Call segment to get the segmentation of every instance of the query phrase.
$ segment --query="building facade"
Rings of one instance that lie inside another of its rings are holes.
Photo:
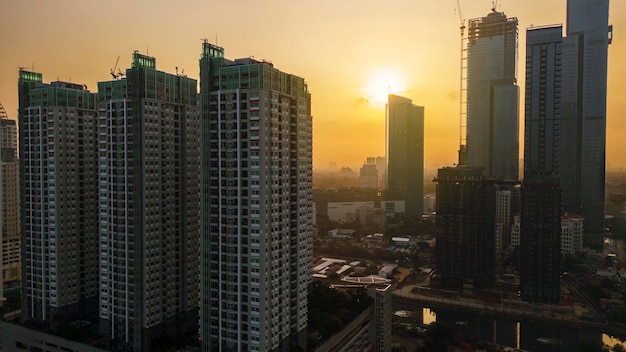
[[[0,279],[0,283],[17,281],[21,280],[20,252],[19,183],[19,164],[17,156],[17,125],[15,120],[9,119],[2,105],[0,103],[0,200],[0,227],[2,243],[1,264],[2,262],[2,273]]]
[[[562,26],[535,27],[527,29],[526,38],[526,74],[525,93],[524,174],[560,173],[560,160],[562,152],[571,153],[572,151],[568,145],[561,146],[561,129],[562,71],[563,64],[562,45]]]
[[[19,133],[20,185],[22,260],[22,320],[44,321],[53,326],[68,321],[92,318],[97,315],[98,279],[98,229],[97,148],[96,140],[97,116],[95,95],[80,84],[57,81],[48,84],[43,82],[41,74],[20,69],[18,85],[19,93]]]
[[[437,184],[436,249],[436,269],[444,285],[458,288],[462,287],[473,289],[488,286],[492,283],[495,275],[495,226],[496,188],[492,181],[486,180],[483,175],[483,169],[476,167],[458,166],[439,169],[436,180]]]
[[[155,58],[133,52],[131,68],[126,70],[125,78],[98,83],[98,145],[99,233],[99,309],[101,333],[109,340],[112,348],[134,351],[151,351],[156,347],[155,338],[197,331],[199,294],[200,198],[200,122],[197,100],[197,81],[183,76],[157,71]]]
[[[503,13],[493,11],[486,16],[469,20],[468,27],[467,62],[467,138],[466,157],[468,166],[484,168],[486,177],[497,179],[517,180],[518,176],[519,162],[519,133],[518,129],[519,115],[519,89],[517,82],[518,37],[517,18],[509,18]]]
[[[386,200],[405,200],[405,217],[412,219],[421,219],[423,212],[424,182],[424,107],[414,105],[411,99],[395,95],[389,95],[387,107],[386,126],[386,159],[387,165],[385,173],[386,177],[385,196]]]
[[[561,218],[561,254],[564,255],[569,254],[573,255],[583,250],[583,225],[584,219],[582,216],[575,214],[564,214]]]
[[[560,165],[560,183],[563,190],[562,204],[565,211],[579,214],[585,217],[584,230],[590,240],[596,244],[601,243],[604,224],[606,124],[607,69],[608,49],[612,35],[612,27],[608,25],[609,0],[567,0],[567,17],[566,36],[563,40],[562,48],[563,54],[561,101],[561,138],[568,143],[567,150],[562,151]]]
[[[372,189],[378,189],[378,172],[375,160],[375,158],[368,158],[365,164],[360,168],[359,179],[359,188]]]
[[[525,301],[552,304],[558,304],[560,297],[561,225],[560,212],[560,188],[556,177],[526,175],[521,189],[522,193],[522,204],[520,230],[520,286],[521,298]]]
[[[224,57],[224,49],[204,41],[200,62],[200,100],[202,119],[202,219],[201,338],[203,351],[290,351],[306,345],[307,307],[307,287],[311,279],[312,257],[312,130],[311,97],[304,79],[278,70],[269,62],[249,58],[229,60]]]

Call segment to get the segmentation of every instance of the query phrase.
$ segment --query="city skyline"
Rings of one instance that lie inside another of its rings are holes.
[[[106,11],[80,4],[61,3],[49,8],[47,3],[27,2],[0,4],[0,49],[5,53],[0,70],[0,101],[5,107],[10,118],[17,119],[17,92],[15,88],[18,66],[25,66],[61,80],[85,83],[94,91],[96,82],[108,79],[118,55],[120,59],[118,67],[129,67],[128,52],[135,49],[159,58],[161,67],[170,72],[177,67],[191,78],[199,78],[197,42],[207,35],[213,43],[216,32],[217,45],[228,47],[233,57],[269,58],[288,72],[297,72],[307,79],[310,90],[315,93],[312,113],[314,126],[314,169],[325,169],[333,160],[340,166],[350,166],[356,171],[366,155],[384,155],[384,106],[372,96],[374,88],[406,96],[430,108],[425,124],[425,168],[453,164],[457,160],[458,140],[458,106],[459,18],[455,2],[424,4],[399,1],[392,6],[382,7],[370,0],[355,8],[352,3],[308,2],[276,2],[264,9],[255,4],[219,4],[220,11],[208,11],[208,5],[187,3],[175,8],[167,3],[147,6],[141,1],[129,5],[113,2]],[[626,68],[617,65],[626,54],[626,20],[617,16],[626,10],[626,3],[612,1],[609,21],[614,27],[614,40],[609,49],[609,66],[607,124],[607,167],[626,167],[626,162],[619,152],[619,136],[626,132],[626,121],[620,117],[626,113],[626,102],[618,101],[620,93],[626,89],[626,83],[614,78],[626,75]],[[520,42],[525,43],[525,29],[530,26],[565,22],[565,0],[550,0],[528,4],[502,1],[497,9],[519,19]],[[463,16],[467,19],[485,15],[490,9],[491,1],[469,2],[461,2]],[[237,30],[231,30],[233,23],[204,13],[237,13]],[[22,30],[17,21],[25,18],[40,24]],[[70,24],[49,29],[47,23],[64,21]],[[147,14],[130,20],[141,8]],[[524,78],[520,68],[519,86],[524,88]],[[108,21],[114,17],[119,25],[107,26]],[[44,36],[32,28],[47,28]],[[520,58],[525,56],[525,47],[520,45]],[[114,11],[128,6],[131,11]],[[170,12],[178,12],[179,16],[170,17]],[[375,18],[379,26],[370,25]]]

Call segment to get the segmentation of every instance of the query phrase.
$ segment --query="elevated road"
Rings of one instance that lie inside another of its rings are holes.
[[[413,306],[421,308],[442,309],[461,311],[498,318],[502,318],[524,322],[561,326],[565,325],[578,329],[603,333],[617,337],[621,339],[626,339],[626,329],[610,325],[606,322],[584,321],[573,310],[568,310],[558,306],[538,304],[530,304],[525,302],[502,299],[497,299],[486,302],[478,298],[470,298],[451,291],[435,290],[415,285],[409,285],[393,291],[393,297],[394,303],[398,303],[404,306]]]

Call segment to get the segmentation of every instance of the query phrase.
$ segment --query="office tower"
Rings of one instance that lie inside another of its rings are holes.
[[[386,176],[385,199],[390,200],[405,200],[405,217],[416,220],[420,220],[423,213],[424,181],[424,107],[414,105],[411,99],[395,95],[389,95],[387,107],[386,126]]]
[[[20,268],[19,207],[19,165],[17,157],[17,128],[16,121],[9,119],[2,105],[0,104],[0,212],[0,227],[2,243],[2,251],[1,255],[2,269],[0,276],[0,288],[3,282],[19,281],[21,278]]]
[[[111,347],[131,351],[148,351],[156,349],[156,338],[197,331],[199,295],[200,194],[200,128],[197,98],[197,81],[182,75],[169,74],[156,69],[156,59],[134,51],[131,68],[126,70],[125,77],[98,83],[98,156],[100,228],[99,234],[100,292],[100,327],[102,335],[110,340]]]
[[[507,18],[505,14],[493,11],[486,16],[469,20],[468,27],[467,62],[467,136],[466,157],[468,166],[483,167],[488,178],[516,180],[518,176],[519,154],[518,130],[519,114],[519,88],[517,84],[517,73],[518,39],[517,18]]]
[[[563,58],[562,51],[562,26],[552,26],[529,28],[526,34],[526,61],[525,111],[524,156],[524,175],[551,173],[559,173],[561,151],[568,153],[573,152],[568,144],[561,146],[561,131],[562,67]]]
[[[224,59],[224,49],[204,41],[200,62],[200,101],[202,117],[202,221],[201,338],[203,351],[292,351],[306,346],[307,306],[307,287],[311,277],[312,259],[312,130],[311,97],[304,79],[278,70],[269,62],[247,58],[232,60]]]
[[[563,40],[562,48],[563,54],[561,98],[561,132],[562,140],[567,141],[567,146],[562,147],[559,173],[561,186],[563,190],[562,205],[565,211],[585,216],[584,231],[588,239],[595,243],[600,243],[604,227],[605,154],[606,144],[606,109],[608,48],[612,35],[612,27],[608,25],[609,0],[567,0],[567,35]]]
[[[526,174],[521,188],[522,194],[522,205],[520,231],[520,286],[521,296],[524,301],[537,302],[552,304],[558,303],[560,294],[560,264],[561,230],[560,207],[560,190],[557,177],[544,175],[535,176]]]
[[[378,189],[378,171],[376,165],[375,158],[367,158],[366,163],[360,168],[359,181],[359,188]]]
[[[492,283],[495,273],[495,256],[494,219],[496,199],[496,189],[493,182],[484,178],[482,168],[464,166],[440,168],[436,177],[437,187],[436,250],[436,269],[444,285],[471,290],[487,286]]]
[[[68,321],[94,318],[97,313],[98,281],[98,226],[97,153],[96,135],[97,115],[95,96],[80,84],[57,81],[43,84],[41,74],[20,69],[18,85],[19,93],[19,141],[21,225],[22,257],[22,312],[23,320],[45,321],[53,327]]]
[[[524,181],[522,185],[522,209],[519,228],[521,261],[520,274],[520,286],[523,300],[548,303],[556,303],[559,299],[559,289],[561,234],[560,217],[561,213],[559,175],[562,157],[573,151],[562,140],[562,69],[563,65],[562,26],[533,27],[527,30],[526,57],[525,132],[524,141]]]

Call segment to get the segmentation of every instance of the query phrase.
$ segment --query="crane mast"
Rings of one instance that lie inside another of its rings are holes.
[[[466,27],[464,18],[461,11],[460,0],[457,0],[457,5],[460,23],[460,32],[461,36],[460,45],[460,61],[459,68],[460,72],[459,81],[460,79],[459,88],[459,142],[458,161],[458,165],[466,165],[466,131],[467,105],[467,84],[466,77],[467,79],[466,63],[465,32]]]

